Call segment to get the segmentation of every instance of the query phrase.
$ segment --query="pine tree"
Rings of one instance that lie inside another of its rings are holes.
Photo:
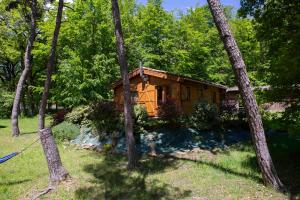
[[[125,47],[122,30],[120,15],[119,9],[118,0],[111,0],[112,6],[112,12],[115,29],[115,34],[117,43],[118,59],[123,83],[124,97],[124,107],[125,125],[125,129],[127,145],[128,163],[128,168],[131,169],[135,168],[137,164],[137,155],[135,146],[135,142],[133,132],[132,106],[131,101],[130,84],[128,74],[128,68],[127,64]]]
[[[231,63],[235,75],[242,99],[247,115],[248,120],[256,153],[257,159],[262,175],[265,184],[273,186],[276,190],[282,190],[284,187],[278,176],[272,161],[268,148],[265,135],[261,118],[256,100],[253,92],[251,86],[250,81],[248,77],[245,64],[240,51],[232,34],[225,16],[220,4],[219,0],[207,0],[216,25],[218,29],[221,39],[223,42]]]

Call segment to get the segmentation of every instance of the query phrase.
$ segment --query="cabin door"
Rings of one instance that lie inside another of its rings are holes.
[[[156,86],[156,94],[157,92],[156,98],[157,96],[156,100],[157,106],[161,105],[162,103],[166,102],[166,101],[171,99],[171,88],[168,86]]]

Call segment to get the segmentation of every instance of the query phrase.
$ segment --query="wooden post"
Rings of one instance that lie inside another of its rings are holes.
[[[166,92],[167,88],[166,86],[162,86],[162,102],[166,102],[167,98],[166,96],[167,94],[167,90]]]

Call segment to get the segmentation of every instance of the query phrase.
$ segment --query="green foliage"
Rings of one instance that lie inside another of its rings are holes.
[[[180,126],[181,124],[179,123],[181,118],[182,114],[181,110],[179,109],[176,103],[172,100],[168,100],[164,102],[163,102],[159,105],[158,114],[159,118],[160,118],[168,123],[169,125],[174,126]]]
[[[288,125],[287,130],[289,134],[294,135],[300,136],[300,110],[299,106],[292,106],[288,108],[287,108],[283,114],[282,117],[283,121]]]
[[[190,117],[188,122],[189,126],[198,130],[209,130],[219,128],[219,122],[218,111],[216,105],[205,102],[199,102],[195,105],[194,110],[194,111]]]
[[[263,57],[269,65],[267,80],[272,87],[272,90],[267,93],[268,101],[274,101],[281,102],[285,101],[293,105],[291,106],[299,105],[300,93],[299,84],[300,86],[300,67],[299,69],[300,61],[300,53],[299,49],[300,37],[300,1],[284,0],[279,1],[275,0],[266,1],[252,0],[242,0],[241,4],[242,6],[239,12],[241,16],[253,16],[258,38],[264,46],[264,52]]]
[[[54,77],[54,81],[53,100],[58,101],[63,105],[68,106],[76,106],[84,104],[88,104],[105,99],[112,98],[112,93],[110,85],[119,78],[119,68],[117,64],[114,40],[114,36],[111,15],[111,7],[109,1],[101,0],[95,0],[83,2],[80,0],[76,0],[71,4],[72,10],[67,8],[65,13],[67,20],[62,25],[58,51],[59,56],[59,60],[57,72]]]
[[[148,114],[146,109],[145,106],[138,104],[136,106],[135,104],[133,109],[134,113],[133,118],[135,119],[135,123],[141,125],[145,125],[148,119]]]
[[[65,116],[65,119],[67,122],[79,125],[88,125],[88,121],[87,119],[91,111],[91,110],[89,106],[78,106],[80,107],[75,107],[72,111]]]
[[[271,112],[262,110],[260,111],[263,122],[264,128],[267,132],[269,130],[278,131],[287,131],[286,125],[287,125],[282,119],[282,113]]]
[[[134,128],[134,132],[137,133],[144,133],[145,131],[145,129],[144,129],[147,124],[148,118],[148,114],[146,109],[145,106],[138,104],[136,106],[135,104],[133,110]]]
[[[144,66],[170,71],[187,76],[200,79],[205,79],[230,86],[236,85],[229,61],[207,5],[190,9],[185,13],[167,12],[162,5],[162,1],[150,1],[145,5],[141,5],[135,0],[120,1],[120,9],[128,61],[130,69],[136,68],[141,60]],[[110,1],[102,0],[91,0],[87,1],[75,0],[66,4],[68,4],[64,11],[64,20],[62,24],[57,52],[57,56],[49,102],[56,103],[66,108],[70,108],[112,98],[113,93],[110,86],[115,81],[120,78],[119,68],[116,55],[114,29],[112,25],[111,8]],[[1,87],[10,92],[14,91],[21,67],[24,49],[28,34],[28,20],[29,8],[21,4],[18,8],[11,11],[5,10],[8,0],[0,2],[0,71]],[[257,24],[251,19],[241,19],[236,17],[231,7],[223,7],[238,44],[245,58],[251,80],[254,85],[264,85],[269,78],[269,59],[265,58],[266,54],[263,42],[257,40],[255,27]],[[50,47],[55,21],[56,5],[55,3],[46,9],[39,3],[38,35],[34,45],[32,61],[33,69],[26,84],[25,101],[28,105],[33,104],[37,107],[42,92],[45,75],[45,66]],[[12,77],[7,79],[6,69],[16,69]]]
[[[52,132],[53,130],[53,135],[56,141],[60,142],[69,141],[75,139],[80,133],[80,128],[76,125],[71,123],[65,122],[63,122],[58,125],[53,127]]]
[[[300,113],[297,109],[296,111],[292,108],[287,108],[286,111],[282,112],[277,112],[261,111],[261,113],[263,121],[264,126],[266,130],[270,130],[282,132],[288,132],[291,136],[295,137],[299,137],[300,135]]]
[[[12,109],[14,96],[13,93],[4,91],[1,88],[0,91],[0,106],[1,104],[0,109],[0,118],[9,118],[11,115],[11,111]]]
[[[120,113],[116,106],[114,102],[110,101],[101,101],[92,104],[90,110],[91,108],[91,111],[88,117],[92,122],[93,128],[94,128],[94,132],[100,136],[100,139],[107,137],[118,135],[122,130],[123,126],[122,120],[120,116]]]
[[[71,175],[78,177],[75,184],[71,184],[66,187],[62,187],[56,190],[53,198],[64,199],[104,199],[105,195],[109,199],[181,199],[190,198],[195,194],[207,197],[207,199],[224,199],[224,196],[235,199],[245,199],[249,198],[256,199],[288,199],[289,197],[268,187],[263,186],[259,170],[254,166],[250,164],[256,161],[255,154],[251,144],[241,144],[237,147],[230,148],[227,153],[213,154],[209,151],[197,152],[194,158],[200,158],[199,162],[192,162],[181,159],[152,158],[147,156],[141,158],[140,167],[136,171],[129,173],[125,168],[127,160],[125,156],[111,156],[91,151],[82,150],[74,148],[65,148],[59,143],[58,147],[63,161]],[[6,163],[1,165],[1,178],[0,193],[2,199],[17,199],[24,196],[24,189],[34,187],[38,189],[43,189],[48,181],[48,171],[46,162],[41,162],[44,158],[43,149],[35,145],[22,156],[18,156]],[[289,183],[295,184],[299,179],[298,162],[298,153],[300,141],[286,136],[269,140],[269,145],[275,158],[279,161],[277,167]],[[1,156],[16,151],[16,140],[11,139],[11,121],[0,119],[0,125],[7,128],[0,128]],[[21,132],[36,132],[38,118],[20,118]],[[36,139],[37,134],[26,134],[17,139],[19,148],[26,146]],[[12,180],[24,180],[12,186]],[[222,192],[216,192],[216,187],[222,190]],[[295,191],[299,191],[295,185]]]

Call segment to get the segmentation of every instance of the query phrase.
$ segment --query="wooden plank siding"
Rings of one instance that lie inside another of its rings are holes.
[[[219,108],[220,106],[224,95],[226,91],[226,87],[217,84],[211,83],[204,81],[200,81],[172,74],[162,71],[157,70],[153,70],[149,68],[144,68],[144,75],[147,75],[148,79],[146,82],[143,82],[138,68],[129,74],[130,80],[131,90],[135,103],[144,105],[149,115],[153,117],[157,116],[159,107],[158,96],[158,89],[162,90],[162,93],[161,93],[163,101],[171,99],[184,113],[188,114],[192,112],[195,104],[199,101],[204,100],[210,103],[215,103]],[[113,85],[114,91],[114,100],[119,107],[122,108],[124,100],[123,97],[123,91],[122,82],[118,81]]]

